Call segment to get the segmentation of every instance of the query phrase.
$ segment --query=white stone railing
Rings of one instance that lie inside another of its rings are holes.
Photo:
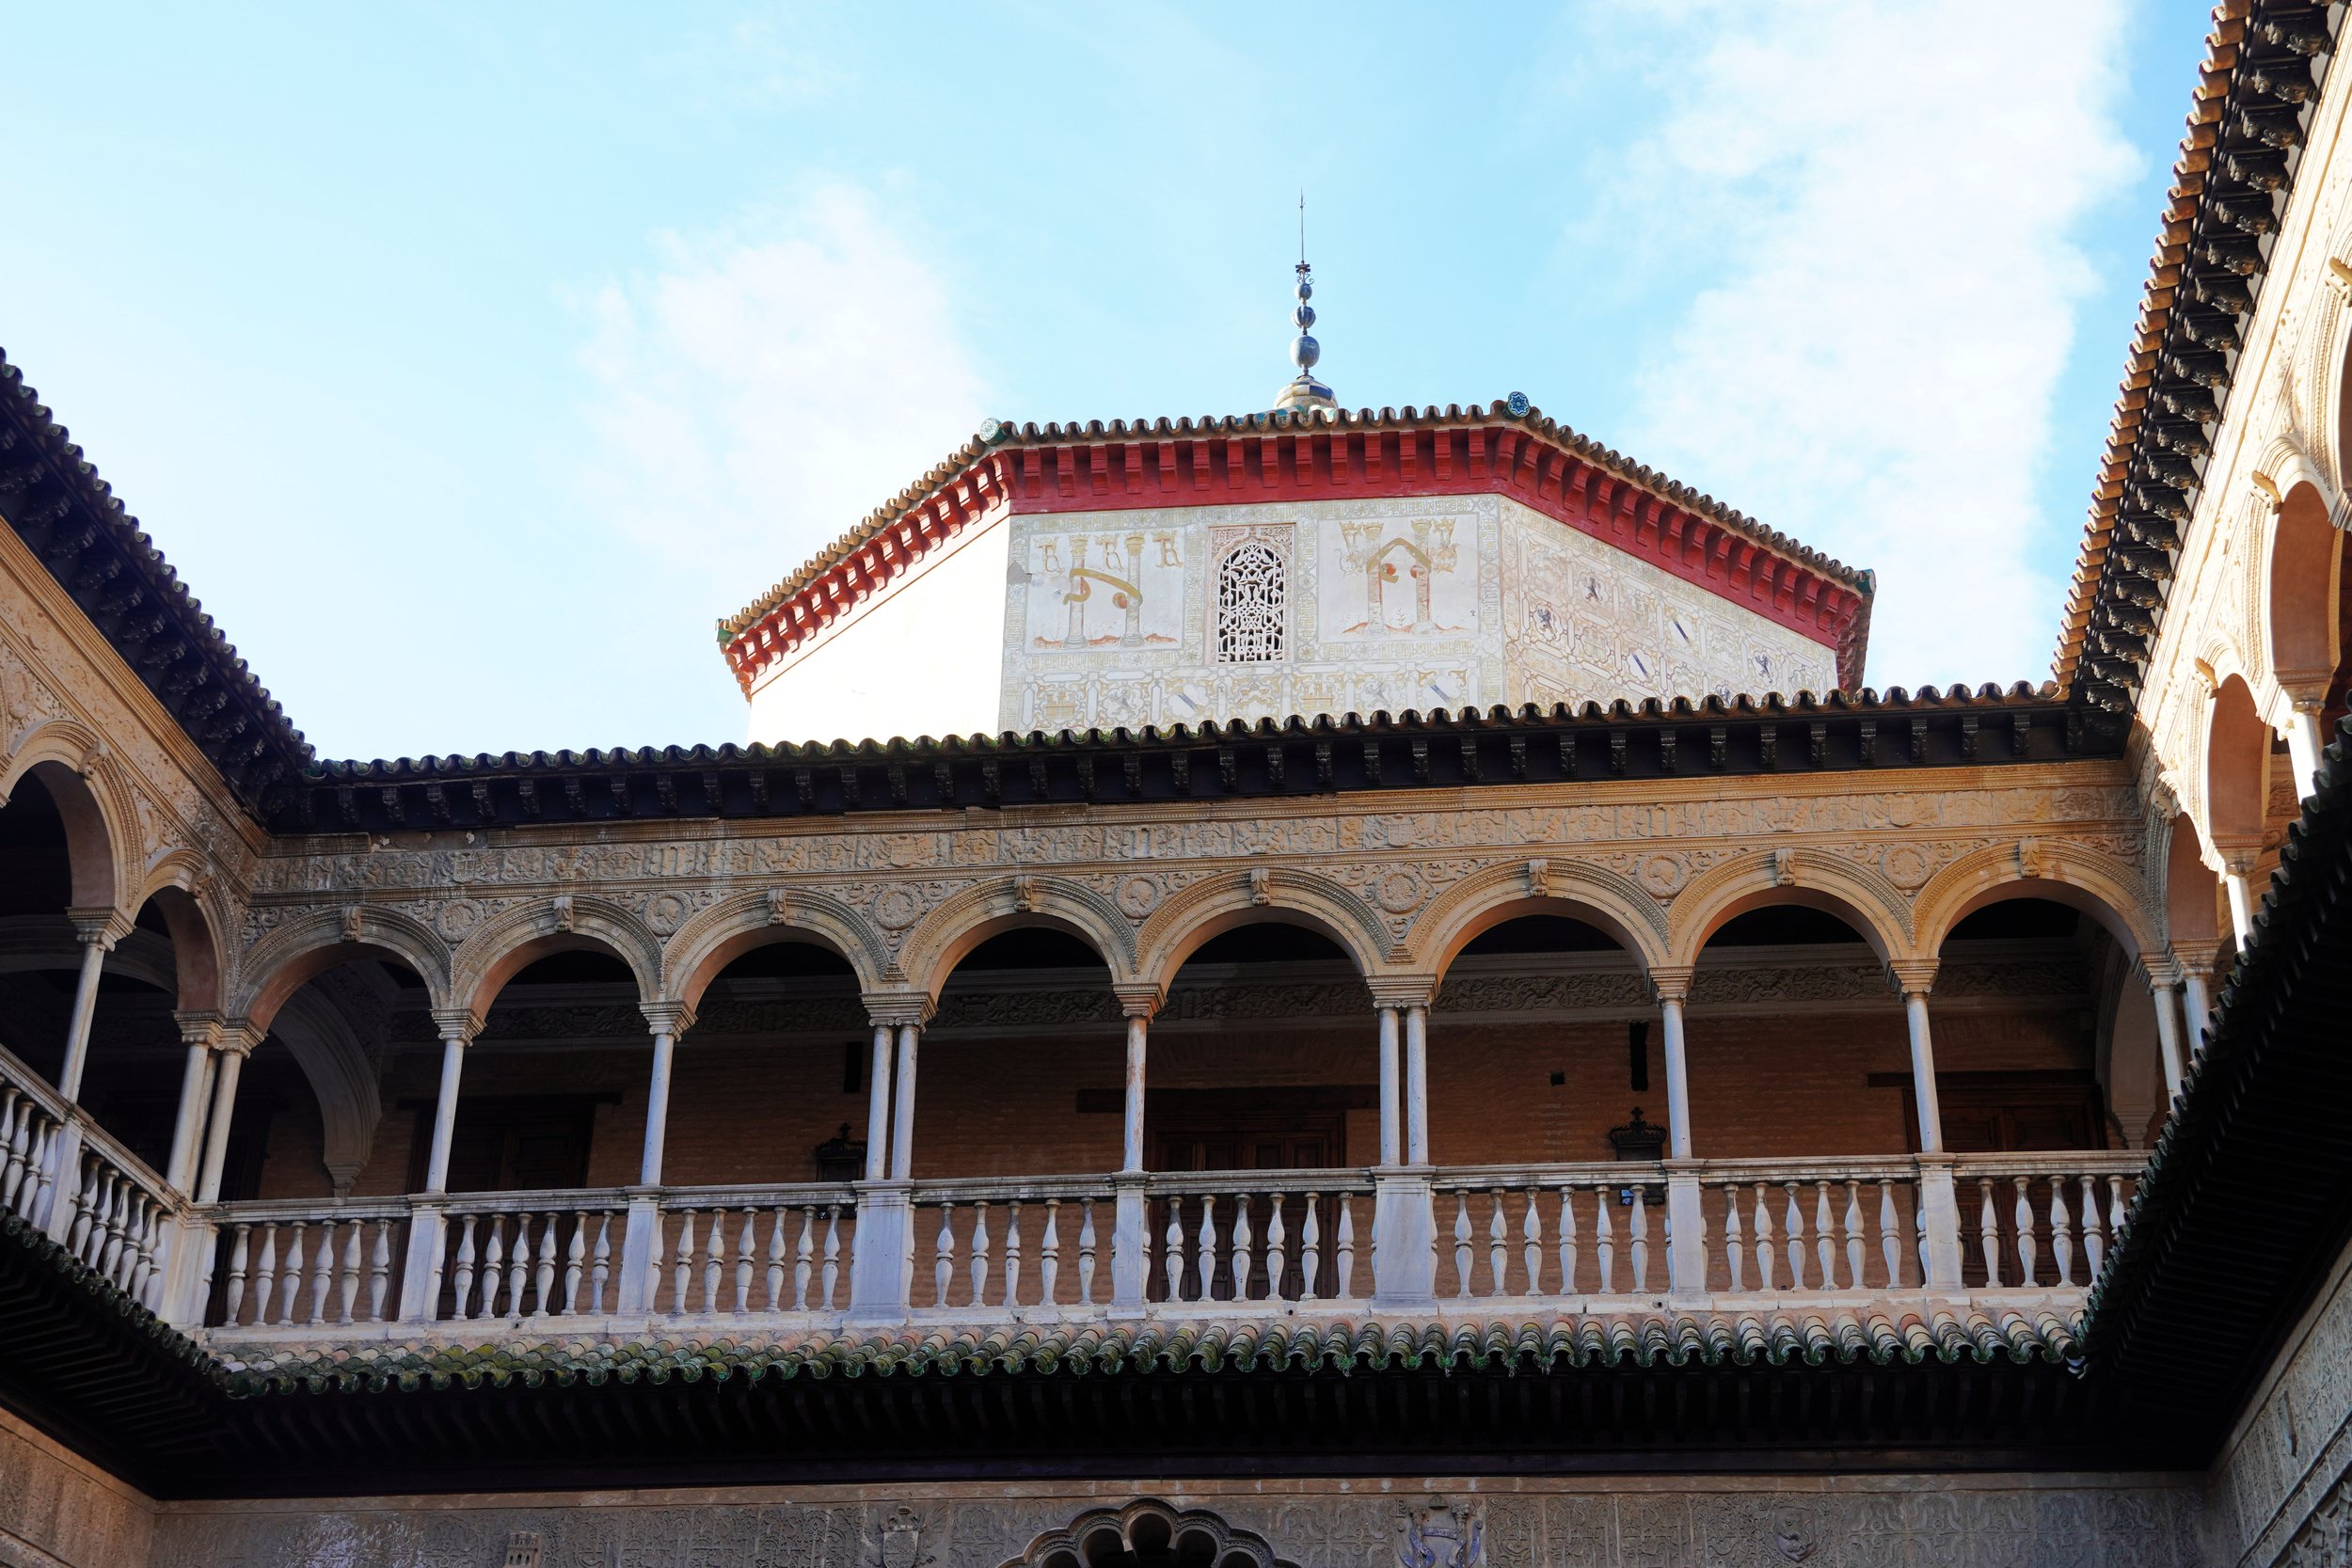
[[[633,1189],[215,1205],[198,1217],[216,1232],[208,1319],[215,1333],[267,1338],[409,1334],[461,1322],[472,1332],[528,1333],[549,1320],[613,1335],[676,1326],[953,1324],[1264,1315],[1328,1302],[1376,1312],[1697,1309],[1838,1298],[2042,1294],[2070,1308],[2116,1239],[2141,1156],[2096,1152],[1516,1165],[1402,1170],[1168,1173],[689,1189]]]
[[[164,1181],[140,1160],[55,1092],[19,1058],[0,1049],[0,1205],[44,1231],[75,1258],[140,1304],[159,1311],[167,1302],[168,1261],[183,1205]]]

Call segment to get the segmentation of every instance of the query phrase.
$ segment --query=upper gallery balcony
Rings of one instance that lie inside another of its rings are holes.
[[[1161,984],[1119,984],[1082,931],[1041,912],[977,922],[932,995],[863,989],[850,962],[793,926],[711,953],[691,1005],[658,997],[593,939],[520,947],[480,1014],[436,1009],[415,975],[375,954],[292,975],[265,1036],[170,1007],[164,923],[123,935],[102,985],[103,1027],[78,1065],[61,1060],[72,933],[23,915],[4,934],[18,1037],[0,1057],[0,1205],[233,1363],[260,1369],[430,1367],[473,1346],[562,1342],[590,1356],[648,1342],[729,1341],[815,1354],[844,1341],[1092,1347],[1189,1333],[1538,1335],[1581,1354],[2066,1354],[2085,1290],[2116,1241],[2180,1048],[2166,1050],[2138,958],[2093,913],[2014,897],[1960,918],[1931,961],[1889,965],[1838,910],[1772,902],[1730,914],[1676,968],[1608,921],[1508,905],[1463,934],[1436,975],[1372,977],[1343,932],[1279,908],[1205,930]]]

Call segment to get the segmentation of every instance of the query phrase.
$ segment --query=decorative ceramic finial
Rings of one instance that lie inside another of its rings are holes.
[[[1337,407],[1331,389],[1311,373],[1320,357],[1320,345],[1310,330],[1316,321],[1316,313],[1311,303],[1313,292],[1311,266],[1306,257],[1303,190],[1299,198],[1300,256],[1295,269],[1296,304],[1292,316],[1298,332],[1291,347],[1291,356],[1299,372],[1279,394],[1274,405],[1277,411]]]

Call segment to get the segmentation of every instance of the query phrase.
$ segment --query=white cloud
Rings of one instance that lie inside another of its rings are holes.
[[[955,312],[941,278],[862,190],[837,184],[818,190],[796,208],[710,235],[658,237],[659,269],[648,277],[607,283],[580,301],[592,328],[580,359],[592,384],[586,417],[598,445],[582,476],[593,505],[615,527],[675,568],[711,585],[714,614],[737,609],[914,479],[973,431],[986,412],[987,388],[953,326]]]
[[[1705,286],[1639,379],[1631,451],[1811,544],[1879,573],[1869,678],[1879,685],[2045,677],[2059,589],[2030,557],[2051,529],[2072,531],[2079,516],[2047,517],[2036,499],[2054,395],[2093,275],[2074,238],[2096,204],[2116,195],[2138,166],[2117,121],[2122,19],[2119,0],[2026,5],[2019,0],[1820,0],[1761,8],[1730,0],[1697,0],[1617,44],[1675,65],[1653,78],[1664,110],[1613,196],[1629,220],[1675,234],[1712,263]]]

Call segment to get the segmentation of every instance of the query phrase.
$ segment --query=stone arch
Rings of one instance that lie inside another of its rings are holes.
[[[1676,898],[1667,912],[1670,955],[1677,965],[1694,963],[1708,939],[1728,921],[1750,911],[1782,904],[1811,908],[1837,916],[1854,928],[1883,961],[1892,961],[1914,956],[1911,907],[1898,889],[1880,873],[1839,857],[1813,849],[1785,848],[1725,862],[1696,877]]]
[[[403,911],[373,906],[354,906],[346,911],[322,911],[304,916],[263,935],[241,954],[230,989],[229,1015],[265,1034],[280,1006],[308,980],[337,964],[358,958],[389,958],[407,966],[424,981],[432,1006],[448,1006],[451,997],[451,962],[446,945],[425,924]]]
[[[291,994],[271,1021],[270,1031],[287,1049],[310,1087],[320,1110],[323,1137],[322,1159],[338,1196],[344,1196],[368,1160],[383,1114],[374,1064],[343,1014],[313,989],[301,989]]]
[[[2255,853],[2261,846],[2268,805],[2272,733],[2257,706],[2248,682],[2238,673],[2224,675],[2215,691],[2206,727],[2199,793],[2203,809],[2202,828],[2207,841],[2222,863]]]
[[[695,914],[670,940],[662,957],[662,996],[694,1006],[712,979],[736,958],[755,948],[778,942],[803,941],[834,952],[853,967],[862,991],[881,988],[890,966],[889,953],[877,931],[847,904],[829,894],[793,890],[779,899],[762,892],[732,895]]]
[[[1988,905],[2017,898],[2039,898],[2064,905],[2095,919],[2125,951],[2148,962],[2159,961],[2166,949],[2163,932],[2153,915],[2145,885],[2133,867],[2104,853],[2066,840],[2026,840],[2014,846],[1993,846],[1976,850],[1940,870],[1921,891],[1915,904],[1918,956],[1934,958],[1953,928],[1968,915]]]
[[[63,921],[52,916],[0,917],[0,974],[40,971],[66,972],[75,971],[82,959],[82,947]],[[165,992],[172,992],[178,980],[170,944],[148,929],[133,927],[107,955],[104,963],[106,973],[135,979]]]
[[[16,751],[0,778],[0,803],[9,798],[24,776],[37,777],[48,792],[65,827],[73,908],[124,911],[126,868],[140,862],[136,833],[128,827],[136,817],[110,786],[99,739],[80,725],[59,721],[41,726]]]
[[[1589,924],[1615,940],[1644,971],[1666,962],[1667,936],[1664,916],[1654,898],[1629,879],[1606,868],[1577,862],[1545,862],[1537,874],[1526,863],[1487,868],[1462,879],[1438,897],[1416,919],[1408,939],[1408,959],[1416,969],[1428,971],[1439,984],[1454,958],[1478,935],[1507,921],[1530,915],[1561,915]]]
[[[2172,818],[2167,837],[2165,863],[2164,903],[2168,934],[2174,943],[2217,942],[2219,939],[2217,911],[2222,892],[2217,879],[2203,859],[2194,824],[2185,813]]]
[[[1346,889],[1318,875],[1287,868],[1268,868],[1259,871],[1216,873],[1170,896],[1148,918],[1137,934],[1136,977],[1166,989],[1189,955],[1218,934],[1252,923],[1292,924],[1319,933],[1342,947],[1368,982],[1389,967],[1390,937],[1382,920]]]
[[[604,898],[565,895],[557,898],[516,909],[485,922],[466,939],[453,957],[451,993],[454,1004],[484,1017],[512,976],[539,959],[561,952],[605,949],[629,967],[642,1002],[661,996],[661,955],[659,942],[628,911]]]
[[[1002,1568],[1092,1568],[1134,1560],[1138,1556],[1173,1550],[1179,1560],[1198,1561],[1204,1568],[1295,1568],[1295,1564],[1279,1556],[1262,1535],[1232,1526],[1217,1514],[1203,1509],[1178,1510],[1164,1501],[1147,1497],[1118,1508],[1094,1509],[1078,1514],[1068,1526],[1039,1535],[1023,1553],[1007,1560]]]
[[[981,943],[1004,932],[1025,927],[1059,930],[1089,945],[1104,959],[1114,984],[1125,983],[1136,974],[1136,944],[1132,927],[1111,900],[1084,883],[1061,876],[1001,877],[962,890],[944,900],[912,928],[902,945],[897,966],[905,980],[934,1000],[958,963]]]
[[[175,1006],[182,1011],[217,1011],[221,1003],[221,954],[215,925],[199,900],[178,880],[168,879],[151,887],[138,902],[141,909],[150,901],[156,905],[169,934],[175,967]]]
[[[2282,694],[2315,700],[2334,674],[2339,659],[2338,634],[2342,534],[2331,519],[2332,493],[2297,455],[2299,479],[2290,486],[2280,481],[2281,500],[2265,522],[2257,622],[2269,672]]]

